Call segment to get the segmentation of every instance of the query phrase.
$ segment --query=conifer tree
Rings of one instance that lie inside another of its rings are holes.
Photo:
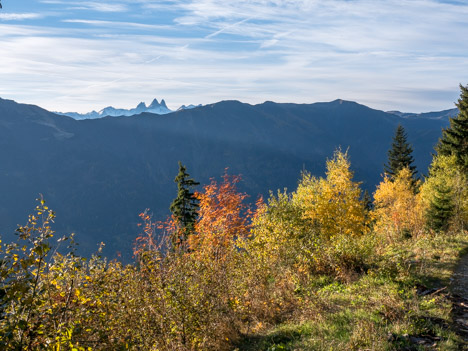
[[[429,207],[426,213],[426,220],[429,227],[437,232],[445,230],[449,227],[449,222],[452,217],[454,210],[451,187],[445,184],[441,184],[436,187],[436,192],[430,202]]]
[[[463,223],[466,215],[465,206],[459,201],[463,196],[456,195],[460,193],[465,194],[468,185],[466,180],[468,175],[468,85],[465,87],[460,84],[461,94],[456,105],[460,111],[456,118],[450,118],[450,125],[447,129],[443,130],[443,134],[436,148],[438,155],[434,162],[440,160],[434,164],[439,167],[431,167],[430,176],[427,182],[429,184],[432,179],[443,178],[432,185],[433,191],[426,214],[427,223],[430,228],[436,231],[441,231],[447,229],[451,220],[455,218],[459,218],[458,222]],[[450,160],[451,157],[454,163],[449,166],[442,167],[444,160]],[[454,182],[455,178],[461,180],[461,182]]]
[[[442,136],[436,149],[439,155],[447,155],[445,156],[455,155],[457,160],[457,164],[462,167],[465,174],[468,174],[468,85],[465,87],[460,84],[461,95],[456,104],[459,110],[459,114],[454,118],[450,118],[450,127],[444,130]]]
[[[178,191],[177,196],[170,205],[170,209],[178,224],[180,229],[178,234],[179,238],[174,238],[175,244],[179,244],[186,241],[188,235],[194,231],[194,227],[198,216],[199,202],[191,190],[194,187],[200,184],[190,177],[185,168],[179,160],[179,172],[174,181],[178,187]]]
[[[396,130],[391,149],[388,152],[388,164],[384,164],[384,172],[392,179],[394,179],[402,169],[407,168],[410,170],[412,178],[415,179],[417,171],[415,166],[413,165],[414,159],[412,155],[413,150],[411,146],[407,141],[407,136],[405,131],[403,127],[399,124]]]

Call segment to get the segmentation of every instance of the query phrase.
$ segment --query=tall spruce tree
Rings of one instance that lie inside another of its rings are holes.
[[[391,148],[388,152],[388,164],[384,164],[384,173],[393,178],[404,168],[408,168],[411,172],[412,178],[415,179],[417,171],[415,166],[413,165],[414,159],[412,155],[413,150],[411,146],[407,141],[407,136],[405,131],[403,127],[399,124],[395,132],[395,136],[393,138],[393,142]]]
[[[452,195],[452,191],[451,187],[445,184],[441,184],[435,188],[436,193],[430,202],[429,207],[426,212],[426,219],[428,227],[432,229],[437,232],[443,231],[448,229],[454,210],[454,207]]]
[[[450,126],[443,131],[442,137],[436,147],[437,155],[455,157],[455,165],[452,167],[459,167],[460,171],[466,178],[468,175],[468,85],[465,87],[460,84],[461,94],[456,105],[459,110],[459,114],[454,118],[450,118]],[[442,183],[434,188],[435,192],[426,213],[428,226],[436,231],[447,230],[450,221],[454,215],[455,209],[453,193],[455,190],[453,186],[446,183]],[[437,176],[437,168],[433,175],[430,171],[430,177]],[[468,187],[465,181],[462,187]]]
[[[198,217],[199,203],[198,199],[194,195],[194,194],[190,189],[200,184],[190,177],[185,168],[179,160],[179,172],[174,180],[178,187],[177,197],[173,201],[170,206],[170,210],[178,222],[180,228],[177,234],[178,238],[173,238],[173,244],[179,245],[186,241],[188,235],[194,231],[194,226]]]
[[[440,139],[436,149],[439,155],[455,155],[457,160],[457,164],[462,167],[464,173],[468,175],[468,85],[465,87],[460,84],[461,95],[456,104],[459,110],[459,114],[454,118],[450,118],[450,126],[446,129],[443,132],[442,138]]]

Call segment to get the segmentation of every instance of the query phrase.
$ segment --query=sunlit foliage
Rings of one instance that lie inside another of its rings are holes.
[[[414,180],[412,176],[412,171],[405,167],[392,179],[387,176],[384,179],[378,186],[374,196],[374,206],[375,204],[374,217],[376,220],[375,231],[384,235],[390,241],[398,240],[404,237],[416,236],[422,233],[424,227],[423,212],[420,195],[414,193]],[[420,182],[416,182],[417,188]]]
[[[199,218],[195,225],[195,230],[196,234],[190,237],[189,244],[193,251],[208,250],[213,250],[213,254],[220,258],[223,248],[230,246],[236,238],[246,236],[249,229],[249,220],[250,214],[244,201],[247,197],[247,194],[239,192],[236,185],[242,179],[238,176],[229,176],[226,169],[222,182],[218,184],[216,180],[212,179],[210,184],[206,185],[203,192],[199,192],[194,195],[199,201]]]
[[[352,180],[353,176],[347,154],[340,151],[336,151],[333,158],[327,161],[327,167],[326,178],[317,178],[307,173],[304,173],[297,189],[293,196],[293,200],[297,205],[303,209],[303,217],[311,222],[312,226],[316,227],[321,236],[328,238],[340,235],[358,236],[362,234],[367,230],[366,221],[366,212],[364,204],[361,200],[361,191],[359,184]]]

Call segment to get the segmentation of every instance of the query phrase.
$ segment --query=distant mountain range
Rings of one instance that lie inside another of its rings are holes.
[[[413,118],[411,119],[417,118],[438,119],[446,120],[451,117],[453,117],[457,115],[459,111],[457,108],[453,108],[455,109],[450,109],[436,112],[420,113],[408,113],[397,111],[388,111],[388,113],[394,114],[400,117],[405,118]]]
[[[363,187],[373,192],[379,181],[396,126],[400,123],[406,128],[409,142],[413,145],[416,164],[420,174],[426,172],[436,143],[441,134],[441,129],[449,125],[448,117],[456,115],[456,110],[413,115],[375,110],[354,102],[339,100],[324,103],[306,104],[281,104],[270,102],[254,105],[233,101],[224,101],[192,109],[184,109],[165,115],[143,113],[128,117],[105,117],[94,119],[79,120],[49,112],[39,107],[0,99],[0,232],[5,240],[12,240],[15,226],[24,223],[39,193],[43,194],[50,207],[57,211],[56,229],[61,233],[75,232],[82,251],[87,254],[95,250],[98,242],[104,241],[107,245],[107,254],[112,257],[119,250],[125,258],[131,256],[131,248],[138,231],[138,213],[150,207],[156,219],[164,219],[169,213],[169,206],[176,194],[176,186],[173,180],[178,170],[177,161],[184,163],[190,175],[203,184],[209,183],[211,177],[219,177],[229,166],[229,174],[242,174],[241,190],[250,194],[252,203],[260,195],[268,196],[269,190],[284,189],[295,189],[302,170],[306,169],[316,175],[323,175],[326,161],[337,147],[348,150],[356,180],[363,182]]]
[[[115,117],[122,116],[131,116],[139,114],[146,112],[155,114],[162,115],[174,112],[168,108],[164,99],[162,99],[159,103],[157,99],[154,99],[148,107],[144,102],[140,102],[135,108],[129,109],[120,109],[109,106],[103,109],[98,112],[94,111],[82,114],[75,112],[54,112],[60,115],[63,115],[71,117],[77,120],[90,119],[95,119],[104,117],[109,116]],[[203,106],[201,105],[193,105],[191,104],[187,106],[183,104],[178,110],[192,109],[193,108]]]

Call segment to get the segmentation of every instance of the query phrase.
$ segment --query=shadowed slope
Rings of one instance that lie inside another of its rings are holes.
[[[23,222],[38,193],[43,193],[51,208],[57,210],[59,230],[75,232],[84,252],[94,251],[97,242],[105,241],[111,255],[118,251],[128,255],[137,231],[138,212],[150,207],[157,218],[163,219],[169,212],[168,208],[176,193],[176,186],[173,182],[179,159],[195,179],[205,185],[211,177],[218,177],[228,166],[230,174],[243,174],[242,190],[248,192],[254,201],[258,194],[268,195],[268,191],[285,187],[295,189],[300,172],[304,168],[315,174],[323,174],[325,159],[331,157],[335,148],[349,149],[355,177],[372,191],[379,180],[396,124],[401,123],[407,131],[409,141],[413,146],[417,166],[421,174],[427,169],[434,146],[448,122],[446,118],[403,118],[348,101],[338,100],[328,103],[306,104],[279,104],[268,102],[257,105],[244,104],[236,101],[225,101],[188,110],[182,110],[166,115],[143,114],[129,117],[111,117],[94,120],[76,121],[70,118],[53,114],[34,106],[18,104],[12,101],[0,100],[0,182],[2,196],[0,200],[0,232],[9,238],[16,224]]]

